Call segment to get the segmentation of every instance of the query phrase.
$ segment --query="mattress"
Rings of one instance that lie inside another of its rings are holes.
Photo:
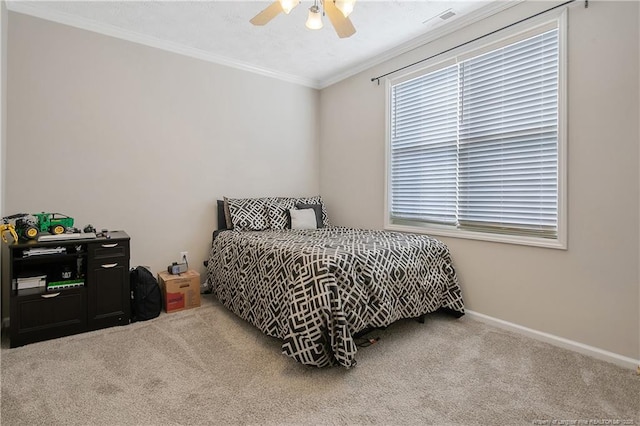
[[[213,242],[207,267],[208,284],[215,295],[226,307],[270,336],[282,339],[282,350],[284,354],[306,365],[318,366],[341,365],[348,368],[356,365],[357,346],[354,339],[355,334],[368,328],[385,327],[400,319],[417,317],[439,310],[444,310],[457,316],[465,314],[461,291],[448,248],[443,242],[425,235],[336,227],[313,230],[226,231],[218,233]]]

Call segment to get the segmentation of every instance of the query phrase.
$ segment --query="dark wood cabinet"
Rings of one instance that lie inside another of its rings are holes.
[[[3,244],[2,284],[10,298],[10,345],[14,347],[38,341],[129,323],[130,319],[129,262],[129,237],[124,231],[110,232],[110,238],[96,238],[40,242],[32,241],[8,244]],[[21,288],[18,279],[40,277],[42,285],[29,288]],[[49,251],[44,254],[32,254],[42,249]]]
[[[88,325],[91,330],[129,323],[130,314],[129,265],[129,239],[112,240],[105,242],[99,242],[88,245],[88,280],[90,287],[88,305]]]

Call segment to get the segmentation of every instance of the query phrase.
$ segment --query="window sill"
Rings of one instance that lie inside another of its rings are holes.
[[[477,240],[491,242],[531,246],[563,250],[567,250],[566,238],[548,239],[520,236],[485,233],[461,230],[446,226],[428,225],[421,226],[417,225],[403,225],[391,223],[386,223],[384,228],[385,230],[426,234],[433,236],[457,238]]]

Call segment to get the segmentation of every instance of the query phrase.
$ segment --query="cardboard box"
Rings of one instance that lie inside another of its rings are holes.
[[[200,306],[200,276],[198,272],[189,269],[187,272],[177,275],[172,275],[165,271],[158,273],[158,282],[162,291],[164,308],[167,313],[175,312]]]

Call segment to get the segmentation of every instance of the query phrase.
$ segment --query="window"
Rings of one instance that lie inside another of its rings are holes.
[[[558,20],[509,39],[458,56],[424,70],[390,81],[388,96],[388,114],[389,124],[388,149],[387,228],[426,232],[441,235],[564,248],[564,138],[562,134],[563,92],[561,35]]]

